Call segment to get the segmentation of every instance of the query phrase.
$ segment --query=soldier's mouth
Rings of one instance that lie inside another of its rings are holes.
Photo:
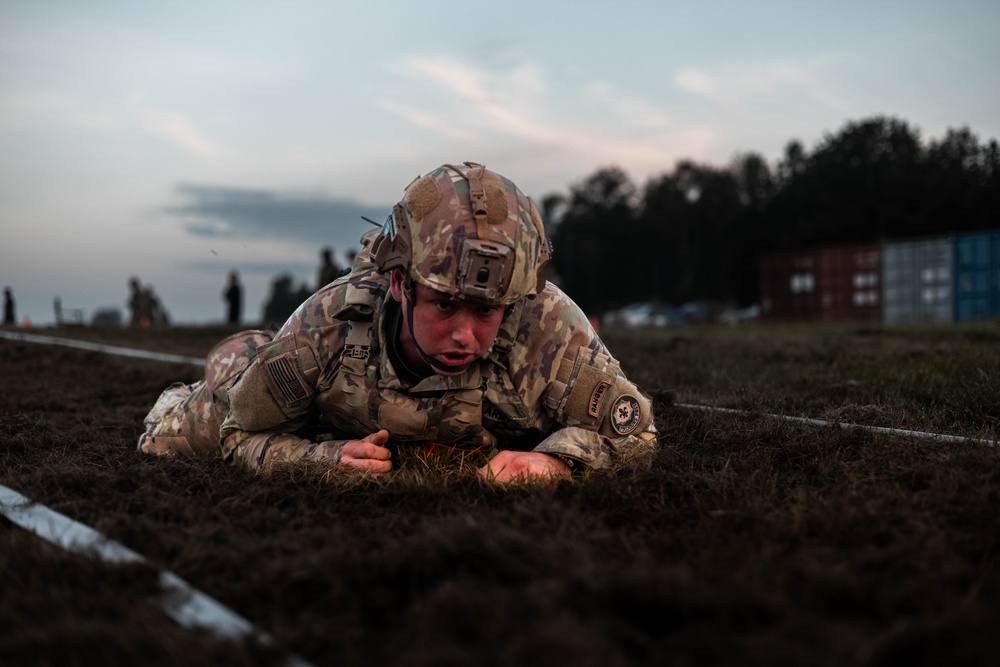
[[[438,356],[441,363],[450,367],[458,367],[465,366],[473,362],[476,358],[474,354],[466,353],[443,353]]]

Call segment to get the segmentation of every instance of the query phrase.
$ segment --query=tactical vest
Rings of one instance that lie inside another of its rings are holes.
[[[388,285],[388,280],[379,294],[347,284],[344,306],[334,317],[350,324],[338,363],[330,364],[318,379],[314,404],[322,414],[325,427],[338,437],[365,435],[386,428],[394,441],[415,444],[439,443],[458,447],[493,449],[497,444],[497,438],[539,440],[543,437],[529,426],[529,414],[507,371],[506,358],[512,346],[524,303],[511,306],[503,321],[495,344],[484,362],[475,363],[460,376],[431,375],[412,386],[405,386],[394,370],[386,349],[385,335],[397,335],[383,326]]]

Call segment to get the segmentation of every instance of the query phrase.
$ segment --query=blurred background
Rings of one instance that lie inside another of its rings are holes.
[[[624,306],[643,304],[666,320],[711,309],[752,317],[762,306],[761,258],[832,244],[865,244],[1000,228],[997,140],[1000,129],[1000,4],[989,0],[845,2],[521,2],[486,3],[404,2],[34,2],[0,2],[0,280],[10,291],[17,324],[129,322],[130,280],[152,291],[166,321],[176,324],[222,323],[230,315],[225,293],[235,270],[242,286],[242,322],[259,322],[317,287],[323,248],[343,267],[368,226],[362,215],[381,222],[410,180],[445,162],[478,161],[510,178],[542,205],[556,249],[556,277],[589,314],[620,323]],[[789,259],[779,281],[805,290],[811,279]]]

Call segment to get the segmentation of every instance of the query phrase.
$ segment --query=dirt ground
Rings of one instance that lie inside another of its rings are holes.
[[[662,445],[650,467],[563,481],[556,486],[499,488],[443,465],[414,458],[389,478],[329,477],[320,469],[295,469],[264,476],[220,461],[156,459],[134,451],[143,418],[161,390],[173,381],[197,379],[197,367],[0,339],[0,483],[107,535],[148,558],[151,565],[115,566],[64,552],[0,518],[0,665],[281,665],[291,654],[316,665],[994,665],[1000,650],[1000,454],[990,447],[951,444],[672,408],[667,392],[655,392]],[[176,625],[157,606],[159,568],[167,569],[243,616],[274,640],[270,645],[226,641]],[[199,357],[227,332],[220,329],[178,329],[155,332],[81,330],[45,332]],[[627,368],[630,351],[611,347]]]

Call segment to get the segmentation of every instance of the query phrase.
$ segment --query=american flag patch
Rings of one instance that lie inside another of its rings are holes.
[[[288,357],[283,356],[265,363],[267,370],[273,381],[274,386],[281,394],[283,399],[289,404],[306,398],[307,394],[302,381],[295,367]]]

